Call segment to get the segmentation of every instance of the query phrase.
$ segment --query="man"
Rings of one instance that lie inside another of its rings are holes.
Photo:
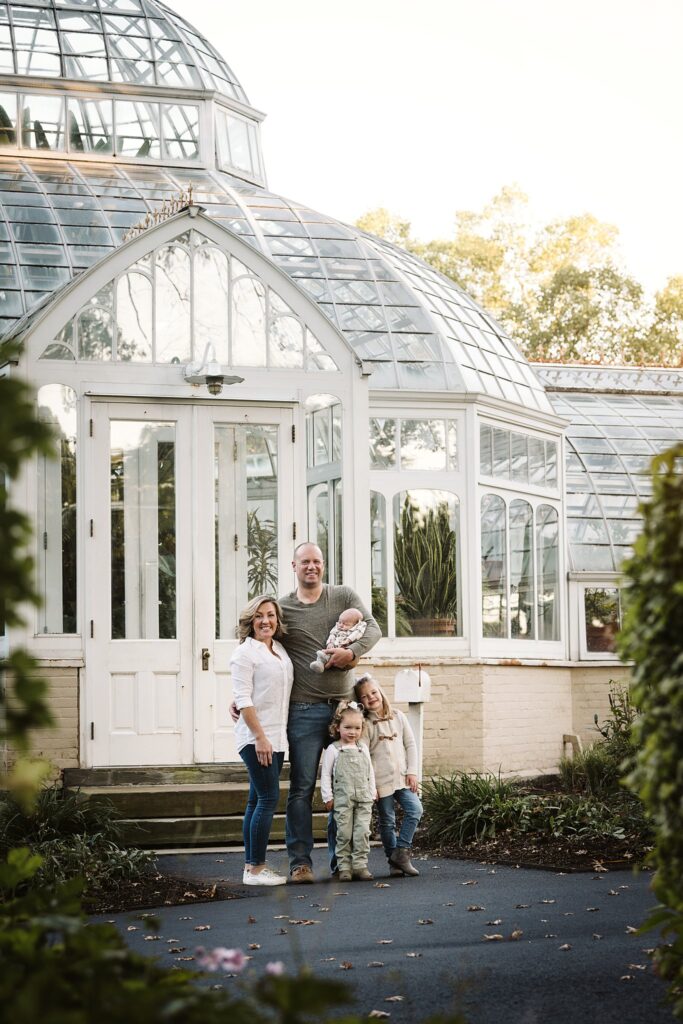
[[[352,697],[354,681],[352,668],[360,657],[368,652],[381,637],[380,628],[351,587],[323,584],[324,564],[322,552],[317,545],[305,541],[295,549],[292,564],[298,584],[293,592],[280,599],[288,633],[281,640],[294,664],[294,681],[289,708],[288,729],[290,784],[286,816],[286,840],[290,863],[290,881],[297,884],[314,882],[311,854],[313,847],[312,805],[321,753],[330,741],[329,725],[338,701]],[[327,638],[342,612],[351,607],[359,608],[367,623],[364,635],[347,648],[326,649]],[[317,651],[327,649],[330,655],[322,675],[312,671],[310,664]]]

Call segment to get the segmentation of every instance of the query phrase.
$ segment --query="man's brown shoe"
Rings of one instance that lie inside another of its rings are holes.
[[[307,865],[299,865],[293,869],[288,880],[292,884],[307,884],[314,883],[315,879],[311,868]]]

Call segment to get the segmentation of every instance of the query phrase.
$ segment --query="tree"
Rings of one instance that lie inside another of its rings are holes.
[[[634,553],[623,569],[627,585],[624,589],[625,621],[617,643],[621,657],[634,662],[634,702],[641,712],[633,732],[637,747],[635,767],[629,778],[629,786],[641,797],[655,828],[655,846],[652,859],[656,869],[652,887],[662,907],[647,922],[662,929],[671,942],[656,952],[660,974],[671,983],[670,994],[676,1016],[683,1021],[683,772],[683,540],[683,444],[653,459],[653,491],[651,500],[643,505],[643,531],[634,544]]]
[[[453,238],[419,242],[412,238],[410,223],[384,209],[368,213],[357,223],[414,253],[465,289],[484,309],[498,319],[528,358],[541,361],[683,365],[683,278],[672,278],[652,302],[646,299],[641,285],[625,271],[619,248],[619,230],[588,213],[558,219],[539,227],[533,225],[528,198],[518,186],[506,186],[480,211],[457,211]]]

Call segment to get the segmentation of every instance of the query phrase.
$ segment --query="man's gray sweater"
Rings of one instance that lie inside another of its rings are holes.
[[[323,701],[347,699],[351,696],[354,682],[354,672],[350,669],[327,668],[322,674],[312,672],[310,662],[315,659],[317,650],[325,649],[328,635],[343,610],[353,607],[359,609],[368,625],[363,637],[351,644],[349,648],[357,658],[369,651],[381,637],[381,632],[376,622],[353,589],[346,586],[335,586],[324,584],[320,598],[315,603],[309,604],[300,601],[295,591],[280,599],[287,632],[282,641],[294,665],[294,683],[291,695],[291,701],[319,703]]]

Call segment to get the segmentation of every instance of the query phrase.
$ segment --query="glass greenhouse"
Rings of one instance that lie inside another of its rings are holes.
[[[586,734],[615,671],[614,636],[620,622],[619,567],[640,527],[638,501],[648,493],[648,461],[683,435],[683,371],[530,365],[497,322],[454,283],[397,247],[268,190],[260,143],[262,113],[253,108],[224,58],[191,25],[155,0],[0,0],[0,334],[23,342],[21,363],[1,371],[25,375],[36,388],[39,416],[53,424],[60,458],[39,460],[13,496],[35,519],[41,605],[26,637],[70,711],[61,723],[56,761],[67,766],[170,765],[234,760],[229,669],[237,612],[251,594],[290,590],[292,544],[309,537],[324,549],[328,582],[350,582],[371,605],[385,635],[371,659],[389,689],[397,669],[421,663],[432,674],[432,701],[424,718],[427,763],[525,770],[556,765],[566,736]],[[430,574],[416,572],[436,550]]]

